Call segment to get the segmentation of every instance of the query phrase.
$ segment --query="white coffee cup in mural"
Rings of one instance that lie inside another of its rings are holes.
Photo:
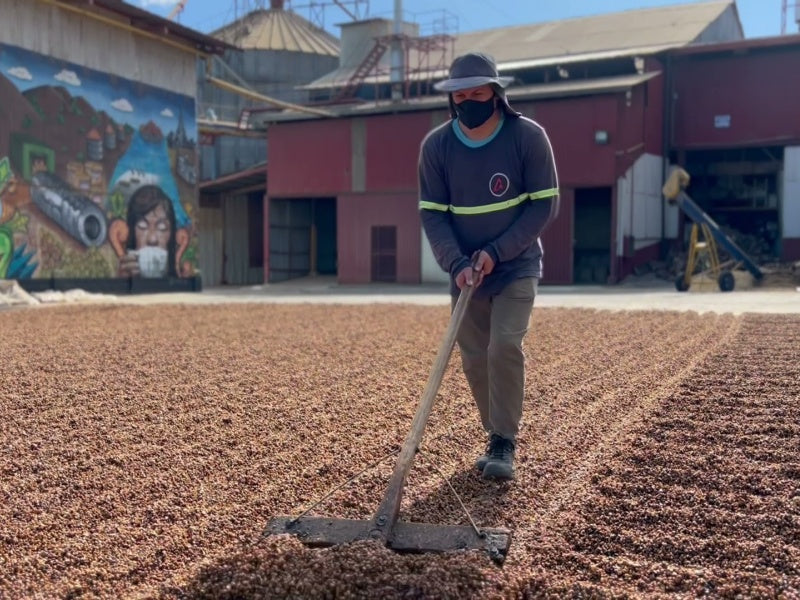
[[[142,277],[151,278],[162,277],[166,275],[167,271],[168,252],[161,248],[154,246],[146,246],[141,248],[137,251],[139,266]]]

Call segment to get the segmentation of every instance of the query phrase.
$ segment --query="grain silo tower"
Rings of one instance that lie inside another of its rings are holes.
[[[308,103],[308,91],[299,88],[336,68],[339,61],[339,39],[290,10],[285,9],[283,0],[270,0],[270,9],[256,8],[210,35],[241,49],[227,52],[222,59],[214,58],[202,67],[198,97],[198,118],[218,127],[215,134],[201,136],[201,160],[199,253],[203,269],[203,285],[233,284],[238,285],[262,283],[264,279],[264,209],[268,152],[267,134],[252,124],[270,105],[216,85],[212,80],[220,80],[264,97],[294,104]]]
[[[339,39],[292,11],[285,9],[283,0],[270,0],[270,9],[256,9],[210,34],[216,38],[238,47],[241,51],[228,51],[223,58],[212,63],[210,75],[282,101],[300,104],[308,102],[308,92],[297,88],[336,68],[339,60]],[[213,179],[244,169],[266,160],[266,141],[221,136],[215,141],[213,157],[206,149],[203,158],[203,178]],[[204,83],[200,89],[198,103],[199,118],[226,123],[239,123],[244,109],[255,106],[254,102],[234,93]]]

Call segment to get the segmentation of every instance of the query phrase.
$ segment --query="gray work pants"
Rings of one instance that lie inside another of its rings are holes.
[[[535,296],[538,289],[538,278],[529,277],[514,280],[498,294],[490,298],[473,298],[468,306],[457,337],[462,359],[462,366],[480,414],[482,425],[488,434],[496,433],[507,439],[515,440],[521,422],[524,393],[525,371],[522,347],[523,339],[528,330]],[[451,305],[455,307],[456,297]]]

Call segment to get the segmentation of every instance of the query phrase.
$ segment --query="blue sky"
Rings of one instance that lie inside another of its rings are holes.
[[[526,23],[546,21],[647,7],[687,3],[691,0],[460,0],[403,0],[404,17],[419,23],[423,27],[442,21],[442,16],[447,16],[448,23],[462,32]],[[244,7],[256,5],[260,0],[189,0],[178,20],[181,24],[204,32],[208,32],[231,21],[234,16],[234,5],[238,4],[240,15]],[[781,25],[781,0],[736,0],[747,38],[779,35]],[[329,0],[286,0],[286,5],[305,18],[322,24],[335,35],[339,35],[337,24],[349,20],[349,16]],[[344,4],[352,9],[358,5],[362,16],[391,18],[393,14],[394,0],[344,0]],[[165,17],[176,4],[178,0],[127,0]],[[791,14],[789,19],[789,32],[798,32]],[[261,0],[262,4],[269,6],[269,0]]]
[[[138,84],[117,77],[112,83],[112,77],[93,70],[63,62],[50,60],[41,55],[18,48],[0,45],[0,72],[10,80],[20,92],[46,85],[63,86],[75,97],[83,97],[97,110],[103,110],[118,123],[126,123],[136,127],[150,120],[155,121],[165,135],[177,128],[179,114],[183,110],[188,136],[197,138],[194,123],[194,100],[189,97]]]

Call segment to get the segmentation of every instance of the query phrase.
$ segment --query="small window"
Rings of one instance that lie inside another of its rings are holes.
[[[396,226],[373,226],[371,230],[371,281],[376,282],[395,282],[397,279],[397,230]]]

